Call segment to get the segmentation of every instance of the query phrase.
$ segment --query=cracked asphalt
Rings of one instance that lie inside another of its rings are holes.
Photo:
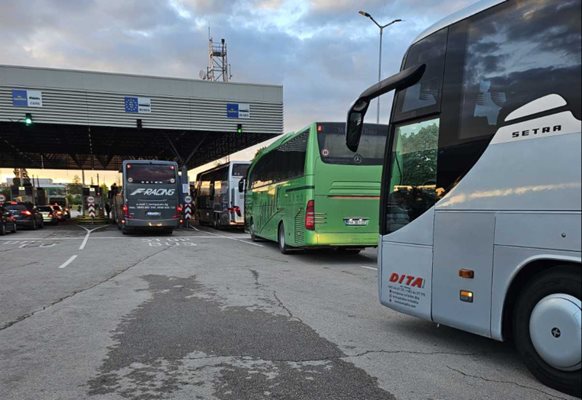
[[[23,231],[0,238],[0,398],[4,400],[41,399],[445,399],[565,399],[570,397],[539,384],[526,370],[510,344],[500,343],[396,313],[377,303],[376,250],[369,249],[359,255],[348,256],[330,251],[282,255],[271,242],[251,243],[247,234],[203,228],[177,231],[173,236],[121,235],[117,228],[105,227],[90,233],[85,247],[81,246],[88,233],[76,225],[63,225],[39,231]]]

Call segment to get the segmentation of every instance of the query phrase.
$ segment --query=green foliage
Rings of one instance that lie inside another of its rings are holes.
[[[109,188],[108,187],[105,183],[102,183],[100,186],[102,193],[102,198],[106,200],[108,197]]]
[[[66,185],[67,193],[74,195],[81,195],[82,193],[82,185],[79,180],[77,175],[73,179],[73,183],[70,183]]]
[[[402,184],[417,186],[429,183],[436,183],[438,143],[438,127],[435,123],[426,127],[421,128],[417,133],[413,134],[400,136],[401,144]]]

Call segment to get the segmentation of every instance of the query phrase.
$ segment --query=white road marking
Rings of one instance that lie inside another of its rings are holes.
[[[77,258],[77,255],[73,255],[64,263],[60,266],[57,268],[62,269],[66,267],[71,263]]]
[[[372,270],[377,271],[377,268],[376,267],[364,266],[360,266],[360,268],[368,269]]]
[[[207,233],[211,235],[213,235],[217,237],[224,238],[237,241],[243,243],[254,246],[259,247],[264,247],[263,245],[247,241],[248,240],[240,239],[236,238],[238,237],[224,235],[218,234],[205,230],[201,232]]]
[[[83,250],[85,247],[89,238],[90,234],[94,231],[101,228],[107,227],[107,225],[100,226],[92,229],[89,229],[83,226],[79,225],[77,226],[79,226],[88,232],[86,234],[80,247],[79,246],[79,250]]]
[[[258,247],[264,247],[263,245],[255,243],[242,239],[238,239],[226,236],[224,237],[233,240],[250,245],[252,245]]]
[[[80,240],[83,238],[81,237],[47,237],[43,238],[22,238],[23,241],[29,240],[32,241],[43,241],[70,240]],[[10,242],[14,242],[17,243],[21,241],[16,241],[12,239],[0,239],[0,241]]]

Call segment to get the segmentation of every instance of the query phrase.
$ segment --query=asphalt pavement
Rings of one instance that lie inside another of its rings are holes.
[[[252,242],[246,233],[200,228],[180,230],[169,236],[139,234],[124,236],[113,226],[79,226],[72,223],[0,237],[0,398],[4,400],[44,399],[390,399],[567,399],[571,398],[538,383],[520,361],[511,344],[501,343],[397,313],[379,305],[377,295],[376,250],[369,249],[356,256],[327,251],[311,251],[282,255],[273,242]]]

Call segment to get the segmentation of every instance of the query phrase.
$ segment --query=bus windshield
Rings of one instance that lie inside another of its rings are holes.
[[[151,184],[174,184],[176,181],[176,171],[175,166],[163,164],[128,164],[126,167],[126,178],[128,183]]]
[[[324,163],[335,164],[362,165],[381,165],[383,161],[384,152],[388,128],[386,125],[365,124],[363,130],[358,150],[356,153],[350,151],[345,145],[345,124],[341,123],[326,123],[322,124],[317,124],[317,135],[319,147],[319,152],[321,159]]]

